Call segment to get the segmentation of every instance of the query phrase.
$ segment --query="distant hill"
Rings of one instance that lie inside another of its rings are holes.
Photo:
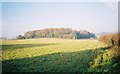
[[[94,34],[89,32],[90,31],[85,30],[81,30],[79,31],[73,30],[70,28],[47,28],[43,29],[30,31],[27,31],[24,35],[24,36],[19,35],[18,38],[18,39],[21,38],[25,39],[24,38],[26,39],[37,38],[58,38],[73,39],[82,39],[95,38],[95,35]]]

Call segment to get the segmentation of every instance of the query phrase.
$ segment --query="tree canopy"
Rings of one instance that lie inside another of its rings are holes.
[[[81,30],[79,31],[73,30],[70,28],[47,28],[43,29],[30,31],[27,31],[24,35],[24,36],[26,39],[37,38],[59,38],[72,39],[84,39],[91,38],[95,38],[95,35],[94,34],[89,32],[86,30]]]

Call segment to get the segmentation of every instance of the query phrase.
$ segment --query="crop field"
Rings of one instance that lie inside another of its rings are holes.
[[[3,40],[2,43],[2,71],[5,72],[82,72],[95,71],[94,68],[98,60],[100,55],[105,53],[103,52],[106,52],[102,50],[108,47],[108,46],[102,43],[97,40],[78,40],[66,39],[48,38],[44,38],[40,39],[34,39],[16,40]]]

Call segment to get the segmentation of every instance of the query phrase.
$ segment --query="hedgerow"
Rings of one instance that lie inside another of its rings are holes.
[[[120,46],[120,33],[114,33],[116,34],[111,34],[103,35],[99,37],[99,41],[104,42],[104,43],[109,45],[113,45],[117,46],[115,45]]]

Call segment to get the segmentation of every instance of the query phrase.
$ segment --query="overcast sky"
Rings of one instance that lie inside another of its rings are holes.
[[[65,27],[71,28],[77,30],[87,30],[94,33],[107,32],[117,32],[118,30],[118,9],[117,2],[11,2],[5,3],[6,2],[2,3],[2,32],[3,37],[5,37],[9,38],[14,37],[20,34],[22,34],[22,35],[27,31],[39,29],[48,28],[54,28]]]

